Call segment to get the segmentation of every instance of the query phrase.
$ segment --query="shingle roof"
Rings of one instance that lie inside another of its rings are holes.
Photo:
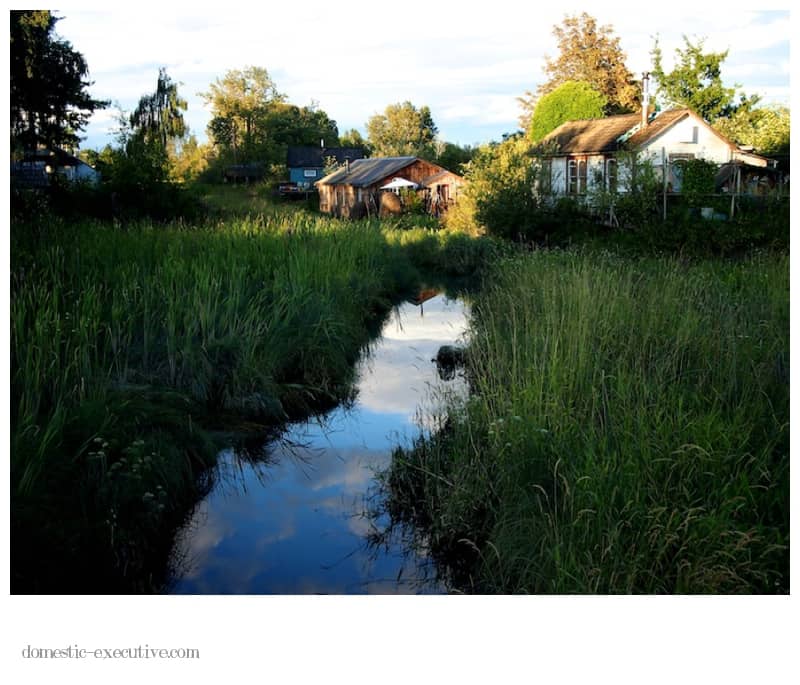
[[[640,147],[691,114],[691,110],[685,108],[662,111],[652,118],[644,130],[633,130],[641,123],[641,113],[625,114],[590,120],[579,120],[566,122],[554,130],[540,142],[539,149],[547,151],[550,146],[554,146],[557,154],[609,153],[622,149],[635,149]]]
[[[626,142],[626,146],[630,149],[635,149],[643,145],[686,117],[690,116],[691,110],[684,108],[663,111],[653,118],[644,130],[640,130],[633,134]]]
[[[354,160],[363,158],[365,155],[363,148],[353,147],[332,147],[324,148],[313,146],[290,146],[287,151],[287,167],[292,168],[313,167],[322,168],[325,164],[325,159],[329,157],[334,157],[338,163],[344,163],[346,159]]]
[[[418,157],[390,157],[361,159],[351,162],[349,169],[341,168],[318,181],[317,185],[326,184],[330,185],[339,184],[347,184],[356,187],[364,187],[369,186],[389,176],[394,174],[418,160]]]
[[[544,150],[554,145],[558,153],[563,154],[598,153],[612,152],[620,149],[619,139],[640,121],[640,114],[626,114],[607,117],[601,119],[568,121],[562,124],[545,137],[540,143],[539,147]]]

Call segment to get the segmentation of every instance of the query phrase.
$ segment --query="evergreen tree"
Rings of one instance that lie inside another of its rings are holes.
[[[55,37],[54,28],[59,19],[46,10],[12,10],[10,20],[10,76],[11,133],[12,145],[18,149],[33,149],[41,145],[49,148],[54,146],[77,147],[79,140],[78,132],[84,129],[94,111],[106,107],[108,103],[91,97],[86,90],[92,84],[88,79],[88,66],[83,56],[72,48],[71,43]]]

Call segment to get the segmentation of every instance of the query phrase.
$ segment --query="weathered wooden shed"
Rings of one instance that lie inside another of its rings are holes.
[[[368,215],[377,215],[383,206],[384,213],[396,211],[395,203],[380,202],[382,194],[393,192],[381,188],[400,178],[417,185],[431,211],[435,208],[432,199],[437,198],[437,211],[456,200],[459,187],[464,183],[461,177],[434,163],[415,157],[405,156],[362,159],[347,163],[315,184],[319,191],[320,199],[320,210],[340,217],[359,218]]]

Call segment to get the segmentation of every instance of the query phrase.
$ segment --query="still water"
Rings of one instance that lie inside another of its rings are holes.
[[[177,572],[170,589],[175,593],[212,594],[290,594],[439,593],[448,591],[439,581],[419,545],[412,549],[397,533],[380,544],[370,544],[371,536],[386,523],[373,514],[379,493],[374,474],[388,467],[394,446],[408,443],[423,430],[418,417],[432,415],[446,394],[464,392],[464,377],[442,378],[433,359],[441,346],[462,341],[466,330],[465,304],[439,294],[420,305],[409,302],[393,310],[378,339],[365,350],[358,365],[357,393],[354,402],[338,407],[319,419],[294,424],[277,440],[264,446],[256,459],[227,450],[220,455],[213,490],[197,507],[190,522],[179,532],[173,556]]]

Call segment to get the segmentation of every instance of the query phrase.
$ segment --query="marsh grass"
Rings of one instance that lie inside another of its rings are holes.
[[[469,353],[470,399],[450,407],[447,428],[409,451],[398,451],[386,481],[394,497],[393,514],[421,525],[440,560],[469,561],[455,575],[469,591],[515,593],[767,593],[788,591],[789,429],[789,314],[788,257],[764,253],[736,262],[663,259],[634,260],[596,251],[535,253],[501,262],[473,304]]]
[[[432,266],[445,257],[447,243],[422,231],[412,240],[425,244],[412,256],[410,244],[376,222],[341,222],[316,216],[305,210],[266,203],[244,217],[232,210],[202,226],[68,222],[46,213],[27,223],[12,223],[11,328],[11,460],[14,586],[16,590],[91,591],[157,588],[162,579],[147,576],[148,554],[164,554],[162,529],[176,524],[203,488],[198,476],[214,462],[215,446],[211,429],[230,431],[237,426],[270,427],[291,417],[333,404],[350,392],[354,364],[376,321],[388,312],[393,298],[411,289],[419,279],[415,257]],[[479,262],[463,260],[465,269]]]

